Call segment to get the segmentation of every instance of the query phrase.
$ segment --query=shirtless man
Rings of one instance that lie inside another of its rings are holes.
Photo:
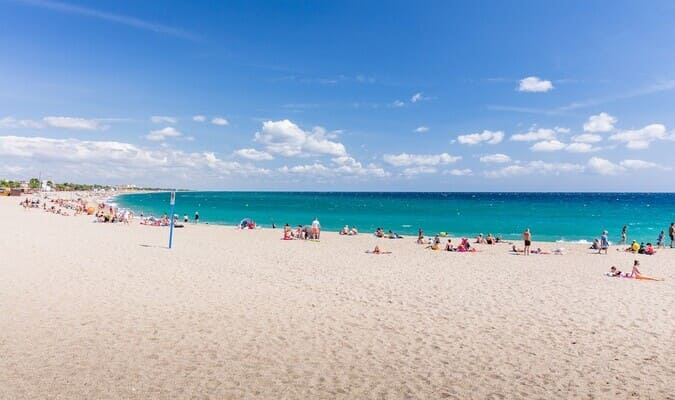
[[[524,255],[529,255],[530,253],[531,237],[531,233],[528,227],[523,233],[522,235],[524,242]]]

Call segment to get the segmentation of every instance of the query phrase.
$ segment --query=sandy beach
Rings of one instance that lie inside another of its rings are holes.
[[[320,242],[281,240],[281,229],[241,230],[223,226],[191,225],[175,230],[174,249],[167,249],[168,229],[148,226],[92,223],[92,216],[65,217],[18,207],[19,198],[0,198],[0,249],[4,257],[0,267],[0,399],[231,399],[240,398],[273,399],[675,399],[675,250],[662,249],[652,256],[628,254],[611,249],[608,255],[592,254],[587,245],[539,243],[534,226],[534,246],[549,249],[564,246],[569,254],[520,256],[508,254],[509,245],[478,245],[480,252],[472,254],[424,250],[412,237],[399,240],[378,239],[368,233],[348,238],[324,231]],[[660,283],[604,277],[611,264],[626,272],[637,257],[643,274],[666,279]],[[394,253],[385,255],[364,254],[376,245]]]

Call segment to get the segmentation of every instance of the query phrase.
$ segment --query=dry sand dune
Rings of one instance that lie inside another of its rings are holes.
[[[16,199],[0,198],[0,249],[4,257],[0,269],[0,399],[122,399],[243,398],[280,399],[440,399],[551,399],[594,398],[675,399],[675,250],[661,250],[654,256],[639,256],[644,274],[666,278],[662,283],[603,277],[611,263],[629,271],[634,256],[612,250],[608,256],[591,254],[581,245],[567,245],[570,255],[510,256],[507,245],[480,246],[480,254],[460,254],[425,250],[411,239],[392,240],[324,234],[320,243],[280,240],[280,230],[237,231],[231,228],[201,225],[176,230],[174,250],[165,249],[168,233],[165,228],[90,223],[89,217],[64,217],[18,208]],[[394,253],[387,255],[364,254],[376,244]],[[549,250],[555,244],[534,243]]]

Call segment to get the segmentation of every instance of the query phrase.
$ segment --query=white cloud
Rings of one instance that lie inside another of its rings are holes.
[[[595,134],[585,133],[587,134],[583,134],[572,137],[572,140],[576,142],[583,143],[597,143],[601,141],[602,141],[602,136]]]
[[[428,132],[429,130],[429,128],[425,126],[419,126],[419,127],[415,129],[415,132],[421,133]]]
[[[286,174],[305,175],[309,176],[328,177],[384,177],[389,175],[386,171],[372,164],[364,166],[353,158],[348,156],[341,156],[332,159],[333,166],[328,167],[320,163],[316,163],[304,165],[297,165],[292,167],[284,166],[278,169],[279,173]]]
[[[569,128],[559,127],[555,126],[557,127],[554,127],[555,132],[563,134],[569,133],[571,130]]]
[[[229,124],[229,121],[226,119],[219,117],[214,117],[211,121],[211,123],[215,125],[224,126]]]
[[[423,94],[424,93],[418,92],[413,95],[410,100],[412,104],[420,101],[424,99]]]
[[[599,150],[595,148],[590,144],[586,143],[575,142],[577,143],[572,143],[566,146],[565,149],[567,152],[578,153],[586,153],[591,152]]]
[[[480,157],[480,161],[484,163],[506,163],[511,161],[511,159],[508,155],[499,153],[495,154],[491,154]]]
[[[0,120],[0,128],[29,128],[40,129],[46,126],[43,122],[39,121],[31,120],[18,120],[12,117],[5,117]]]
[[[619,165],[613,163],[609,160],[597,157],[592,157],[588,162],[588,167],[590,171],[600,175],[614,175],[624,170],[624,168]]]
[[[193,121],[198,122],[205,122],[206,120],[206,116],[202,115],[196,115],[192,117]]]
[[[519,84],[518,91],[525,92],[547,92],[553,89],[554,87],[551,81],[541,79],[535,76],[531,76],[520,80]]]
[[[587,122],[583,126],[584,131],[592,133],[603,132],[608,132],[614,130],[614,125],[617,121],[616,118],[604,112],[597,115],[590,116]]]
[[[515,141],[531,141],[552,140],[556,139],[556,131],[553,129],[547,129],[541,128],[536,130],[532,130],[526,133],[516,134],[511,136],[510,140]]]
[[[402,171],[402,174],[406,176],[413,176],[421,174],[433,174],[437,172],[437,169],[434,167],[420,165],[422,166],[418,166],[406,168]]]
[[[392,103],[393,107],[399,108],[402,107],[406,106],[404,105],[406,104],[402,101],[400,100],[396,100]]]
[[[469,145],[474,145],[479,144],[483,142],[490,144],[498,144],[503,140],[504,134],[502,131],[493,131],[485,130],[481,133],[476,133],[458,136],[457,139],[459,143]]]
[[[500,178],[533,174],[542,174],[546,175],[551,174],[558,175],[562,173],[579,172],[584,172],[584,166],[582,165],[569,163],[549,163],[539,160],[537,161],[532,161],[524,165],[510,165],[500,169],[485,171],[484,175],[489,178]]]
[[[548,141],[543,141],[536,143],[530,147],[531,150],[537,152],[549,152],[561,150],[565,148],[565,144],[557,140],[546,140]]]
[[[472,170],[470,169],[451,169],[453,170],[445,171],[444,173],[445,175],[458,176],[467,176],[472,174]]]
[[[626,147],[630,149],[646,149],[652,141],[672,139],[666,135],[666,129],[664,125],[660,124],[651,124],[640,129],[634,130],[622,131],[609,136],[609,140],[625,143]]]
[[[38,137],[0,136],[0,156],[29,160],[31,165],[35,163],[48,164],[56,171],[71,170],[76,174],[91,173],[90,179],[104,179],[117,178],[127,180],[133,178],[147,179],[151,175],[160,180],[170,171],[173,177],[182,177],[188,181],[201,171],[205,174],[250,176],[267,175],[270,171],[250,165],[221,160],[213,153],[188,153],[161,147],[155,150],[146,149],[127,143],[111,141],[86,141],[75,139],[57,139]]]
[[[385,154],[382,159],[388,164],[400,167],[415,166],[430,166],[445,165],[456,162],[462,158],[459,156],[452,156],[446,153],[436,154],[414,154],[402,153],[397,155]]]
[[[56,117],[50,116],[43,119],[46,124],[52,127],[60,128],[64,129],[81,130],[100,130],[107,129],[107,126],[101,126],[98,120],[90,119],[67,117]]]
[[[252,148],[245,148],[234,151],[234,153],[240,157],[252,160],[258,161],[271,160],[275,158],[272,155],[266,152],[257,150]]]
[[[178,121],[175,117],[165,116],[151,116],[151,122],[154,123],[161,124],[159,123],[174,124]]]
[[[262,131],[255,134],[255,141],[265,145],[267,151],[274,154],[280,154],[287,157],[300,156],[320,155],[345,156],[347,155],[346,149],[342,143],[330,140],[329,136],[323,128],[319,127],[315,127],[311,132],[305,131],[289,120],[282,120],[280,121],[267,121],[263,123]]]
[[[640,160],[633,160],[630,159],[619,162],[621,166],[628,169],[662,169],[665,168],[656,163]]]
[[[526,167],[519,165],[511,165],[500,169],[485,171],[484,176],[491,178],[498,178],[516,176],[531,173]]]
[[[364,166],[353,158],[348,156],[341,156],[332,159],[333,163],[337,165],[335,172],[341,175],[371,176],[378,177],[383,177],[389,175],[385,170],[371,163],[366,166]]]
[[[162,141],[169,137],[178,137],[183,134],[172,127],[164,127],[166,128],[151,131],[145,138],[152,141]]]

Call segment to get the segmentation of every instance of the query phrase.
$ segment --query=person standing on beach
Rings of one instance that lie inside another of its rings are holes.
[[[608,239],[608,235],[607,237],[608,231],[604,230],[600,238],[600,245],[598,253],[599,255],[604,250],[606,255],[608,253],[609,244]]]
[[[673,248],[673,244],[675,240],[675,222],[671,222],[671,224],[669,228],[670,244],[670,248]]]
[[[320,239],[320,227],[321,227],[317,217],[316,216],[314,220],[312,223],[312,238],[316,240]]]
[[[627,240],[627,226],[624,225],[622,229],[621,238],[621,242],[624,246],[626,244]]]
[[[530,253],[531,239],[531,233],[529,228],[527,228],[523,233],[522,238],[523,236],[524,244],[524,255],[529,255]]]
[[[195,213],[194,220],[194,222],[197,223],[199,222],[199,214],[197,210]]]

